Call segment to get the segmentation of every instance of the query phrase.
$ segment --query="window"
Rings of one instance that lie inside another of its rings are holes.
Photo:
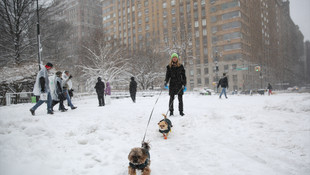
[[[212,36],[212,44],[216,44],[218,40],[217,37],[218,36]]]
[[[234,44],[224,45],[224,51],[232,50],[241,49],[241,43],[236,43]]]
[[[216,12],[216,7],[214,6],[210,8],[210,12],[212,13]]]
[[[230,2],[223,4],[222,5],[222,10],[224,10],[238,6],[240,6],[238,1],[232,1],[234,2]]]
[[[186,8],[187,13],[189,13],[191,9],[191,5],[189,3],[188,5],[187,3]]]
[[[204,68],[204,73],[205,75],[209,74],[209,72],[208,68]]]
[[[195,21],[195,27],[199,27],[199,22],[197,21]]]
[[[166,8],[167,7],[167,3],[165,3],[167,2],[163,3],[163,8]]]
[[[204,48],[204,55],[206,55],[207,57],[208,53],[208,48]]]
[[[197,78],[197,83],[201,85],[201,78]]]
[[[237,21],[228,23],[222,25],[222,30],[228,30],[234,28],[240,28],[241,26],[241,22]]]
[[[233,11],[235,12],[230,12],[222,15],[222,20],[232,19],[233,18],[240,17],[241,15],[240,11]]]
[[[213,23],[217,21],[217,17],[215,16],[211,16],[211,22]]]
[[[175,0],[171,0],[171,6],[174,6],[175,4]]]
[[[202,19],[202,26],[206,26],[206,19]]]
[[[233,75],[233,82],[237,82],[238,80],[237,75]]]
[[[202,33],[203,31],[203,36],[206,36],[207,34],[207,29],[203,29]]]
[[[201,0],[201,4],[202,6],[205,5],[205,0]]]
[[[223,40],[229,40],[239,38],[241,38],[241,33],[239,32],[235,32],[233,33],[224,34],[223,36]]]
[[[228,65],[224,65],[224,71],[227,72],[229,67]]]
[[[209,83],[209,78],[205,78],[205,85],[208,85]]]
[[[195,33],[195,36],[198,37],[199,37],[199,33],[198,29]]]
[[[210,0],[210,4],[214,4],[216,1],[217,0]]]
[[[206,12],[204,8],[202,8],[201,13],[202,17],[205,17],[206,16]]]
[[[212,27],[211,31],[212,29],[212,33],[216,33],[217,31],[217,26],[213,26],[215,27]]]
[[[242,58],[242,54],[238,53],[236,54],[234,54],[224,55],[224,60],[227,61],[235,60],[240,59]]]

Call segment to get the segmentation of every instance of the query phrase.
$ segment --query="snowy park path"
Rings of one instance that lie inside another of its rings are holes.
[[[156,106],[145,139],[151,143],[151,165],[152,175],[247,175],[307,175],[310,171],[310,94],[279,94],[271,96],[229,96],[229,99],[220,99],[216,96],[201,96],[194,94],[185,94],[184,99],[184,117],[178,116],[177,100],[174,104],[176,116],[170,117],[173,125],[172,131],[166,141],[158,131],[158,122],[163,118],[161,114],[167,112],[169,97],[163,93]],[[140,147],[146,127],[148,119],[157,97],[137,97],[137,103],[133,103],[129,98],[113,100],[112,104],[102,107],[98,107],[97,98],[93,96],[74,101],[78,108],[64,113],[56,111],[54,115],[46,115],[46,106],[40,107],[36,112],[36,116],[31,116],[29,109],[34,104],[23,104],[0,107],[0,175],[79,175],[123,175],[127,174],[128,161],[127,157],[131,148]]]

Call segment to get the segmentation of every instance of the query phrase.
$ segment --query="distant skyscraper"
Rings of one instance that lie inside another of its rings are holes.
[[[77,53],[77,49],[79,48],[79,44],[81,43],[81,39],[88,36],[97,29],[102,29],[102,2],[99,0],[55,0],[51,12],[53,12],[52,18],[58,21],[63,20],[72,25],[73,29],[72,34],[70,37],[70,41],[68,41],[68,49],[70,49],[73,55]]]

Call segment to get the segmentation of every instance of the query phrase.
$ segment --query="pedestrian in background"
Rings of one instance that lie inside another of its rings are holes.
[[[97,79],[98,81],[95,86],[96,91],[99,103],[99,106],[105,106],[104,95],[105,89],[105,85],[103,81],[102,83],[101,77],[98,77]]]
[[[40,98],[37,102],[30,110],[31,114],[34,115],[35,115],[35,110],[45,102],[47,103],[47,114],[53,114],[51,106],[52,106],[52,102],[49,84],[49,80],[48,73],[53,67],[53,64],[52,64],[48,62],[44,67],[42,64],[41,68],[36,77],[36,81],[34,85],[33,94],[36,96],[40,96]]]
[[[105,99],[106,103],[107,104],[111,104],[111,89],[110,84],[108,81],[106,84],[105,94],[106,98],[105,97],[106,101]]]
[[[54,79],[54,86],[56,86],[52,89],[55,89],[51,92],[53,100],[52,103],[52,109],[53,111],[53,107],[58,103],[59,103],[59,111],[64,112],[68,110],[66,109],[65,108],[63,102],[66,98],[64,95],[62,85],[62,72],[58,71],[57,73],[56,71],[56,75]]]
[[[136,102],[136,97],[137,87],[137,83],[134,78],[135,77],[131,77],[131,81],[129,86],[129,90],[131,98],[134,103]]]
[[[72,110],[76,109],[77,107],[73,105],[69,94],[69,90],[72,89],[72,83],[71,78],[72,80],[72,75],[70,75],[69,71],[64,71],[63,75],[62,73],[63,84],[62,87],[63,85],[63,90],[64,96],[65,96],[67,100],[68,106],[70,106]]]
[[[217,86],[218,89],[220,85],[222,89],[222,90],[219,97],[220,99],[223,94],[224,94],[226,99],[228,98],[226,92],[226,88],[228,88],[228,79],[225,72],[224,74],[223,72],[223,76],[219,81],[219,82]]]
[[[268,83],[268,88],[267,86],[268,91],[268,95],[272,95],[272,87],[270,83]]]

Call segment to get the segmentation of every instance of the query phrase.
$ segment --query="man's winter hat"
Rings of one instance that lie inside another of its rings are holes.
[[[179,57],[177,53],[173,53],[171,56],[171,59],[173,59],[173,57],[177,57],[179,60]]]
[[[97,80],[100,81],[101,81],[101,77],[98,77]]]
[[[53,66],[53,64],[49,62],[48,63],[47,62],[45,66],[48,70],[48,68],[52,68]]]

